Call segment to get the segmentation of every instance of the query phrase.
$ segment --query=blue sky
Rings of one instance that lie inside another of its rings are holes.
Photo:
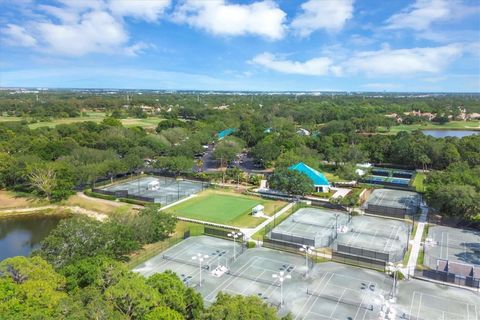
[[[45,1],[23,0],[0,0],[0,87],[45,87],[163,89],[301,91],[419,91],[480,92],[480,6],[477,1],[463,0],[390,0],[199,0],[57,0]]]

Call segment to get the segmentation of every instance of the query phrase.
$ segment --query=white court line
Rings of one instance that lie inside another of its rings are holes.
[[[341,298],[338,298],[335,306],[333,310],[330,315],[330,318],[332,318],[334,313],[335,313],[336,309],[337,309],[340,302],[340,301],[345,293],[346,289],[345,288],[340,297]]]
[[[316,296],[315,297],[312,304],[311,303],[310,307],[307,312],[306,315],[308,315],[313,307],[317,302],[317,300],[320,298]],[[334,274],[333,272],[330,278],[329,278],[321,290],[320,293],[324,293],[323,292],[327,286],[331,278],[332,278]],[[309,301],[310,297],[314,297],[312,296],[310,296],[309,299],[308,299]]]
[[[442,300],[446,303],[451,304],[452,302],[459,306],[463,306],[463,308],[467,307],[467,313],[470,306],[471,305],[476,306],[475,304],[471,304],[463,301],[461,300],[452,299],[448,297],[445,297],[434,295],[424,293],[415,291],[414,294],[417,293],[421,294],[419,305],[419,311],[420,313],[420,308],[422,308],[421,303],[422,297],[425,296],[432,297],[438,300]],[[429,309],[438,311],[440,306],[430,307],[426,305],[422,307],[425,309]],[[459,314],[449,312],[442,309],[441,311],[446,314],[458,315]]]
[[[413,295],[411,301],[410,309],[409,311],[409,315],[412,315],[413,307],[414,302],[416,302],[415,295],[418,293],[415,291],[414,290]]]
[[[367,294],[365,291],[364,294],[363,294],[360,306],[363,305],[365,299],[367,295]],[[358,314],[360,311],[361,307],[358,307],[354,317],[353,320],[355,320],[356,319]],[[368,288],[369,288],[371,283],[369,281],[369,283],[367,287]],[[364,312],[364,314],[363,318],[365,318],[366,312]]]
[[[308,297],[306,301],[303,305],[301,309],[300,310],[299,315],[295,318],[296,320],[299,316],[301,314],[312,297],[313,296],[308,295]],[[329,273],[330,272],[325,272],[320,279],[319,284],[315,287],[319,287],[322,283],[325,278]],[[330,279],[333,275],[333,272],[331,276]],[[308,313],[307,311],[306,316]],[[327,282],[328,284],[328,281]]]
[[[443,259],[443,247],[444,241],[443,243],[444,239],[444,232],[442,232],[441,235],[440,250],[440,259]],[[437,266],[438,264],[438,259],[437,261]]]
[[[445,259],[448,260],[449,260],[449,252],[448,248],[449,242],[449,233],[446,233],[447,244],[446,245],[446,255]]]
[[[420,293],[420,297],[419,302],[417,314],[417,319],[419,319],[419,315],[422,308],[421,309],[421,304],[423,296],[423,293]]]

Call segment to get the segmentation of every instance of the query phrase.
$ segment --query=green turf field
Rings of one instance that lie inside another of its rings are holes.
[[[253,207],[259,204],[264,205],[264,214],[270,216],[285,206],[287,202],[276,200],[270,200],[264,199],[254,196],[245,195],[223,190],[214,190],[210,189],[200,193],[191,199],[166,210],[174,215],[182,217],[217,223],[240,227],[246,227],[250,228],[258,225],[267,218],[261,217],[254,217],[250,214]]]
[[[230,223],[240,216],[250,213],[252,208],[257,205],[262,203],[263,199],[253,199],[242,197],[219,194],[208,194],[204,196],[200,195],[190,200],[180,204],[174,207],[175,214],[183,217],[226,224]]]

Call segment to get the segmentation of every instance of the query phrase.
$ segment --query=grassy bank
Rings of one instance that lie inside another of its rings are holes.
[[[103,112],[87,112],[83,116],[71,118],[63,118],[53,119],[50,121],[44,121],[27,124],[31,129],[35,129],[41,127],[54,127],[60,124],[68,124],[89,121],[100,123],[107,115]],[[148,129],[155,129],[158,123],[164,119],[157,117],[149,117],[144,119],[136,118],[132,118],[120,119],[120,120],[124,126],[129,127],[139,126]],[[18,117],[0,116],[0,122],[5,122],[20,121],[25,120],[29,122],[34,119],[27,117]]]
[[[424,123],[418,124],[405,125],[403,124],[391,127],[388,129],[384,127],[379,127],[379,131],[383,133],[396,134],[401,131],[407,131],[409,132],[417,130],[480,130],[480,121],[451,121],[445,124],[439,124],[431,122]]]

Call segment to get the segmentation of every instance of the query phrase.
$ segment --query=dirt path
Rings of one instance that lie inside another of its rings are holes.
[[[86,195],[82,192],[77,192],[76,194],[77,196],[82,198],[87,199],[94,202],[108,204],[106,205],[111,205],[116,207],[120,207],[126,205],[124,204],[126,203],[109,200],[92,197]],[[133,205],[133,209],[134,208],[142,209],[143,207],[139,205]]]
[[[7,217],[12,216],[34,213],[34,212],[53,209],[60,209],[67,210],[75,214],[83,214],[100,221],[105,221],[108,217],[107,215],[90,210],[85,209],[77,206],[66,206],[50,205],[45,206],[36,207],[28,208],[20,208],[0,210],[0,215],[7,216]]]

